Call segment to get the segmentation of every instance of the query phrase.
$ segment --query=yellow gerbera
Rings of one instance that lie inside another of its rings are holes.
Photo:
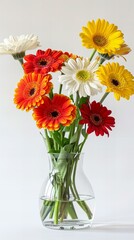
[[[106,92],[114,92],[114,97],[117,99],[115,100],[120,100],[120,97],[126,98],[128,100],[133,93],[134,95],[134,77],[122,64],[122,66],[117,63],[108,63],[104,66],[100,66],[96,72],[97,75],[101,83],[107,87]]]
[[[118,31],[118,27],[113,24],[111,24],[107,21],[103,19],[99,19],[95,22],[93,19],[90,23],[90,20],[87,24],[87,27],[83,27],[80,36],[82,40],[82,45],[90,49],[92,48],[98,51],[99,53],[112,55],[117,51],[115,50],[120,49],[122,44],[124,43],[123,34],[119,29]]]

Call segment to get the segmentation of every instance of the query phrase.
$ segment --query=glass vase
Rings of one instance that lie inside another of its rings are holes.
[[[78,229],[87,227],[91,227],[92,222],[94,214],[95,199],[92,187],[90,183],[83,170],[83,154],[61,152],[63,153],[54,153],[48,154],[49,164],[49,173],[47,178],[44,182],[41,189],[40,196],[40,214],[41,220],[44,226],[53,229]]]

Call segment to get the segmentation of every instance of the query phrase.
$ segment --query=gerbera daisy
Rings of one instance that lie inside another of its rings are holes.
[[[60,125],[67,126],[68,126],[73,122],[76,117],[76,105],[75,107],[72,103],[71,105],[71,99],[68,97],[64,95],[60,94],[55,94],[52,100],[49,97],[45,96],[44,99],[44,104],[40,105],[39,107],[34,109],[33,117],[36,122],[37,126],[40,128],[44,128],[50,130],[50,131],[55,130],[55,131],[59,129],[60,127]]]
[[[97,93],[101,91],[101,86],[99,82],[95,77],[95,70],[98,63],[98,60],[96,60],[91,63],[90,62],[88,58],[82,58],[84,59],[78,58],[76,60],[72,59],[69,59],[62,68],[61,70],[64,75],[59,76],[59,80],[61,84],[65,85],[65,87],[68,91],[69,94],[73,94],[78,91],[81,98],[82,96],[84,97],[97,94]]]
[[[87,130],[87,134],[89,134],[93,132],[95,132],[96,136],[107,134],[109,137],[109,133],[108,130],[112,130],[112,126],[113,128],[115,125],[115,120],[113,117],[109,116],[111,114],[111,110],[109,110],[100,103],[96,103],[96,101],[94,101],[90,104],[83,104],[80,109],[82,118],[79,123],[82,124],[86,124],[88,125]]]
[[[120,97],[126,98],[128,100],[133,93],[134,95],[134,77],[122,64],[122,66],[117,63],[108,63],[105,65],[100,66],[96,73],[98,77],[100,80],[101,84],[105,85],[107,87],[106,92],[114,92],[114,97],[117,99],[115,100],[120,100]]]
[[[87,27],[83,27],[80,36],[82,40],[82,45],[90,49],[92,48],[103,54],[107,53],[110,55],[114,54],[118,48],[119,50],[121,46],[124,43],[123,34],[114,24],[111,24],[107,21],[103,19],[99,19],[95,22],[93,19],[90,23],[90,20],[87,24]]]
[[[43,76],[45,75],[33,73],[31,73],[24,75],[24,76],[20,81],[18,84],[17,88],[15,89],[14,102],[17,106],[19,109],[28,111],[29,110],[44,103],[43,95],[44,97],[44,95],[49,93],[53,85],[52,84],[50,81],[52,78],[50,74]]]
[[[59,57],[61,58],[65,61],[64,62],[69,60],[70,58],[76,60],[76,58],[80,57],[79,58],[81,57],[72,53],[65,52]]]
[[[49,72],[54,72],[61,69],[62,64],[64,61],[65,60],[59,57],[63,54],[62,51],[59,51],[48,49],[46,51],[38,50],[36,53],[36,55],[30,54],[25,56],[24,58],[26,62],[23,65],[25,73],[28,73],[33,72],[45,74]]]
[[[38,40],[38,37],[33,35],[22,35],[18,36],[9,36],[9,38],[4,39],[4,42],[2,43],[0,43],[0,54],[9,54],[14,55],[22,53],[23,53],[23,56],[26,50],[29,50],[37,48],[40,44]]]
[[[127,55],[131,50],[127,44],[122,44],[120,49],[117,50],[115,54],[116,56],[120,56]]]

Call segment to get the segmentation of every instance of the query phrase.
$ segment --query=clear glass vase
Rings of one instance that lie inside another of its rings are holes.
[[[87,227],[91,227],[92,222],[94,214],[95,200],[93,190],[83,170],[83,154],[71,153],[65,153],[63,152],[59,154],[55,153],[48,154],[49,162],[49,172],[48,177],[43,184],[41,189],[40,196],[40,214],[43,225],[49,228],[54,229],[78,229]]]

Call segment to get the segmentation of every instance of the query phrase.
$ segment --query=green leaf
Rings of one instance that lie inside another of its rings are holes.
[[[84,138],[87,136],[86,129],[82,129],[82,134]]]
[[[53,137],[56,142],[61,146],[62,146],[61,137],[59,132],[55,131],[54,133],[53,131]]]
[[[70,126],[66,126],[68,127],[64,127],[63,131],[66,132],[70,132]]]
[[[75,132],[75,134],[71,137],[70,142],[71,143],[75,143],[77,141],[78,137],[78,132],[79,131]]]
[[[64,150],[68,152],[68,155],[70,151],[71,153],[72,148],[72,144],[68,144],[64,146]]]
[[[44,141],[47,148],[49,149],[48,145],[48,141],[49,141],[50,145],[50,148],[52,148],[54,144],[53,143],[53,139],[48,136],[48,140],[47,139],[40,131],[41,137],[42,135],[43,141]]]
[[[81,97],[79,103],[79,107],[81,107],[81,105],[88,102],[89,101],[89,97]]]
[[[59,152],[59,156],[58,158],[56,163],[55,161],[55,166],[57,173],[56,172],[56,177],[58,177],[58,181],[59,179],[62,183],[63,182],[67,171],[68,159],[67,161],[68,157],[68,152],[67,152],[63,149],[62,148],[60,154]]]
[[[59,151],[54,149],[52,149],[47,152],[49,153],[59,153]]]
[[[63,146],[70,144],[69,143],[69,139],[64,137],[63,142]],[[66,150],[66,149],[65,148],[65,150]]]
[[[70,98],[74,103],[73,95],[72,93],[70,96]]]

